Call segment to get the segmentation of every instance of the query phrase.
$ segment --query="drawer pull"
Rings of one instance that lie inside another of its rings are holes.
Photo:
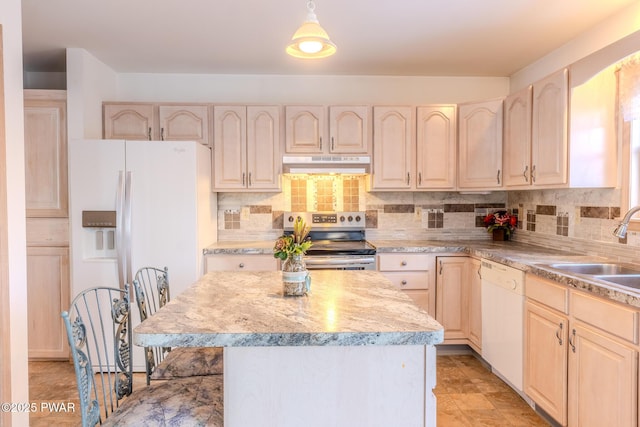
[[[245,264],[244,263],[240,263],[239,266],[239,268],[244,268],[245,266]]]
[[[401,263],[402,266],[406,266],[407,265],[407,261],[404,261],[404,259]]]
[[[401,283],[403,286],[407,285],[407,280],[403,279],[401,282]]]

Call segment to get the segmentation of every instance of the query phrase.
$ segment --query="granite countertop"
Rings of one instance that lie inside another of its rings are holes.
[[[204,255],[227,254],[266,254],[273,255],[274,241],[252,241],[248,242],[244,241],[238,241],[234,242],[229,241],[225,242],[218,242],[211,245],[203,250]]]
[[[640,290],[633,289],[586,277],[552,269],[545,265],[549,264],[567,262],[616,262],[603,257],[575,253],[513,241],[503,242],[496,242],[488,240],[377,240],[367,240],[376,247],[378,254],[391,253],[461,253],[480,258],[489,259],[566,285],[572,288],[584,290],[606,298],[640,308]],[[219,242],[211,246],[208,253],[235,253],[254,254],[259,253],[272,254],[272,247],[271,242]],[[640,269],[639,264],[636,268]]]
[[[443,341],[443,327],[415,304],[380,273],[375,271],[311,271],[311,295],[300,297],[283,297],[280,271],[241,272],[218,272],[206,274],[193,285],[170,301],[166,306],[134,329],[134,343],[143,346],[300,346],[419,345],[433,345]]]

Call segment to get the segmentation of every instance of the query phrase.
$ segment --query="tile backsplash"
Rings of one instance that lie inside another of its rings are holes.
[[[513,240],[561,248],[588,254],[613,256],[623,260],[640,262],[640,234],[630,231],[626,240],[620,241],[611,234],[620,218],[620,189],[562,189],[552,190],[500,191],[487,194],[461,194],[457,192],[366,192],[368,177],[356,175],[310,175],[305,177],[283,176],[283,191],[279,193],[218,193],[219,240],[255,240],[274,239],[282,233],[284,211],[365,211],[368,239],[490,239],[481,220],[487,213],[506,208],[518,215],[519,221]]]

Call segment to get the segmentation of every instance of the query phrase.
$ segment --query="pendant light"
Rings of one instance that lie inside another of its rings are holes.
[[[286,51],[289,55],[299,58],[323,58],[333,55],[336,51],[336,46],[331,41],[326,31],[320,25],[315,13],[315,4],[313,0],[309,0],[307,3],[308,12],[306,20],[298,29],[293,36],[291,43],[287,46]]]

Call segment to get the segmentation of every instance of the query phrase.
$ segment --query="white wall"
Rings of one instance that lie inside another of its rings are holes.
[[[10,339],[11,356],[11,402],[28,402],[27,325],[26,252],[25,221],[25,194],[23,94],[21,4],[21,0],[1,0],[0,5],[0,23],[3,27],[3,51],[7,172],[8,221],[9,267],[10,317],[11,331],[2,331],[2,340]],[[28,426],[28,413],[13,413],[11,418],[14,426]]]
[[[102,137],[102,101],[115,97],[116,91],[117,74],[110,68],[85,50],[78,48],[69,48],[66,53],[67,67],[67,95],[68,139],[75,139],[85,138],[90,139],[98,139]]]
[[[496,77],[454,77],[336,76],[268,75],[222,75],[156,74],[124,73],[118,75],[118,100],[147,101],[179,101],[228,103],[312,103],[316,104],[331,103],[423,104],[454,103],[498,97],[506,94],[509,87],[508,78]]]
[[[605,68],[623,57],[640,49],[640,43],[638,43],[638,34],[633,34],[640,30],[640,1],[635,3],[602,22],[590,30],[581,34],[571,41],[512,75],[510,83],[512,93],[566,66],[576,63],[577,78],[573,84],[586,80],[589,76],[584,73],[583,67],[590,70],[594,74],[601,69]],[[576,74],[573,69],[571,74]],[[589,65],[595,65],[595,69]]]

